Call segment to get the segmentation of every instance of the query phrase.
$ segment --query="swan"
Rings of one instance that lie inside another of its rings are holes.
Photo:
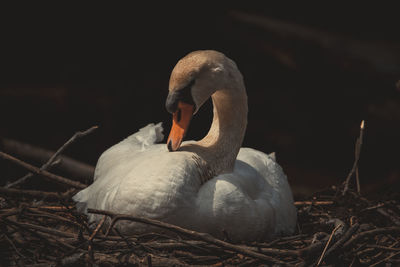
[[[156,219],[222,238],[228,235],[232,241],[250,241],[265,240],[280,235],[293,233],[296,224],[297,213],[287,178],[273,156],[250,148],[241,148],[247,124],[247,96],[243,78],[235,63],[222,53],[211,50],[203,50],[190,53],[178,61],[171,74],[169,84],[169,92],[166,102],[166,109],[173,114],[173,121],[167,144],[158,144],[163,138],[161,123],[148,125],[107,150],[100,156],[95,171],[93,183],[73,197],[81,209],[92,208]],[[191,118],[210,96],[213,103],[213,120],[208,134],[201,141],[182,141],[188,129]],[[127,221],[119,221],[116,226],[123,233],[140,233],[157,230],[148,225]],[[89,214],[89,221],[100,221],[101,215]]]

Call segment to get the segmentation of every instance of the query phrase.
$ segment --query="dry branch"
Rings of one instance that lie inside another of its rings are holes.
[[[375,248],[380,249],[394,251],[400,251],[400,248],[395,248],[382,246],[374,245],[367,245],[367,247],[371,248]]]
[[[319,266],[321,263],[324,257],[328,247],[335,233],[342,225],[337,225],[333,230],[328,240],[320,257],[318,261],[316,266]]]
[[[18,159],[12,156],[0,151],[0,157],[11,162],[28,170],[33,173],[37,174],[49,180],[57,182],[61,184],[68,185],[79,189],[83,189],[87,187],[88,186],[79,182],[68,179],[58,175],[56,175],[44,170],[42,170],[36,167]]]
[[[296,201],[294,202],[295,206],[310,205],[332,205],[335,203],[332,201]]]
[[[325,256],[327,256],[331,254],[346,242],[355,232],[359,228],[359,224],[357,223],[355,223],[355,224],[351,226],[341,238],[334,244],[332,246],[326,253]]]
[[[74,192],[76,192],[75,190],[71,191],[67,191],[63,193],[57,192],[50,192],[34,190],[24,190],[20,189],[6,188],[0,187],[0,194],[2,194],[8,196],[13,196],[26,197],[40,199],[54,200],[67,199],[71,197]]]
[[[363,137],[365,125],[363,120],[361,123],[360,128],[360,132],[359,136],[356,141],[355,150],[355,160],[353,164],[352,168],[347,177],[344,184],[343,195],[345,195],[348,190],[349,186],[350,179],[354,173],[356,173],[357,191],[360,195],[360,185],[358,173],[358,165],[360,154],[361,149],[363,141]]]
[[[29,160],[41,162],[43,164],[56,153],[54,151],[48,150],[12,139],[0,137],[0,150],[6,153],[18,156],[18,157]],[[80,162],[67,156],[61,155],[57,157],[60,159],[60,163],[57,165],[57,169],[61,170],[70,176],[79,178],[82,181],[86,181],[92,179],[94,172],[94,167],[88,164]]]
[[[362,232],[354,236],[348,241],[343,245],[343,249],[346,249],[350,247],[353,243],[357,242],[362,239],[367,237],[372,236],[383,234],[396,234],[400,233],[400,227],[387,227],[383,228],[378,228],[373,230],[367,231]]]
[[[322,254],[323,261],[328,264],[338,260],[346,263],[346,255],[350,253],[358,254],[357,248],[363,247],[379,253],[364,260],[372,264],[386,258],[396,260],[398,249],[396,241],[400,236],[400,228],[387,227],[370,230],[355,223],[345,232],[345,227],[338,228],[344,221],[340,219],[332,219],[319,223],[325,227],[333,224],[336,230],[331,235],[325,231],[322,239],[312,244],[315,230],[303,232],[304,234],[280,238],[269,243],[255,243],[244,245],[232,244],[214,238],[206,234],[199,233],[168,224],[153,220],[116,214],[105,211],[94,211],[98,214],[109,215],[114,225],[119,220],[126,219],[143,223],[169,230],[163,234],[157,233],[149,233],[142,235],[124,236],[115,228],[111,228],[118,234],[114,236],[105,236],[100,229],[105,220],[105,215],[94,231],[86,227],[70,204],[63,206],[44,204],[38,207],[26,206],[19,208],[0,209],[0,228],[4,239],[5,234],[14,244],[17,252],[6,239],[9,248],[6,253],[14,253],[24,264],[32,263],[32,257],[40,257],[33,255],[29,247],[37,246],[44,250],[51,249],[47,254],[55,253],[62,262],[69,262],[73,265],[98,264],[146,264],[151,254],[151,264],[179,262],[183,265],[192,265],[196,264],[205,265],[214,264],[239,266],[249,264],[259,264],[263,262],[279,261],[289,265],[315,265]],[[318,213],[308,211],[335,208],[338,202],[332,197],[333,205],[299,206],[299,223],[304,225],[305,215],[316,221],[320,218]],[[356,202],[368,204],[371,208],[377,204],[372,202],[367,202],[354,194],[355,200],[346,203],[352,204]],[[365,214],[365,204],[358,209],[361,214]],[[55,262],[57,258],[45,258],[49,263]],[[388,217],[383,217],[389,225],[392,221]],[[18,256],[17,251],[24,255],[26,259]],[[354,222],[354,215],[346,220]],[[324,200],[314,199],[314,201],[328,201],[324,196]],[[169,232],[178,233],[178,238]],[[396,208],[396,202],[391,202],[386,205],[393,204]],[[179,235],[186,238],[180,240]],[[351,263],[352,257],[347,262]]]
[[[98,126],[94,126],[85,131],[81,131],[77,132],[65,143],[52,155],[46,163],[42,165],[41,170],[48,170],[48,168],[52,166],[56,161],[59,156],[64,152],[66,148],[78,139],[87,135],[91,133],[98,128]],[[6,185],[5,188],[8,188],[13,187],[25,181],[33,176],[33,173],[28,173],[28,174],[13,182]]]
[[[395,225],[400,226],[400,218],[398,217],[396,217],[388,213],[385,209],[381,208],[378,208],[376,209],[378,213],[382,214],[384,216],[388,217]]]
[[[200,233],[192,230],[188,230],[175,225],[170,224],[155,220],[133,216],[117,214],[107,211],[98,210],[92,209],[88,209],[88,213],[100,214],[110,216],[112,219],[109,229],[111,229],[118,220],[127,220],[144,223],[150,225],[158,227],[172,231],[181,234],[188,236],[197,240],[201,240],[220,247],[226,249],[244,254],[245,255],[273,263],[286,265],[285,263],[279,260],[273,258],[269,256],[261,254],[233,244],[225,242],[221,240],[217,239],[206,233]]]

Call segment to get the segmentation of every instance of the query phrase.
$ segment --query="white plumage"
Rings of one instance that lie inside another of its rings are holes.
[[[207,232],[221,238],[224,230],[232,240],[263,240],[281,234],[288,234],[292,232],[296,222],[296,213],[290,188],[287,179],[280,166],[268,155],[250,148],[241,148],[236,161],[233,173],[220,174],[202,185],[200,174],[190,152],[169,153],[165,144],[154,144],[162,140],[162,126],[159,122],[157,125],[151,124],[105,151],[100,158],[96,167],[94,183],[74,196],[75,201],[83,203],[87,207],[153,218],[202,232]],[[118,226],[124,232],[145,232],[151,230],[145,224],[124,222]],[[98,220],[100,216],[90,214],[90,220]]]

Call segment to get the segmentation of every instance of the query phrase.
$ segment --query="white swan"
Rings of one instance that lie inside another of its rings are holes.
[[[75,195],[74,200],[86,207],[157,219],[201,232],[206,232],[218,237],[223,237],[224,231],[233,241],[248,241],[263,240],[277,235],[293,233],[297,217],[290,188],[285,175],[273,157],[251,148],[240,148],[244,137],[247,121],[247,97],[242,76],[234,62],[219,52],[207,50],[192,52],[179,61],[172,72],[169,85],[169,93],[166,103],[167,110],[173,114],[173,124],[167,144],[157,144],[163,139],[161,123],[148,125],[103,153],[97,163],[93,184]],[[214,116],[212,125],[206,137],[198,142],[193,141],[181,143],[192,116],[211,95],[214,107]],[[128,233],[156,230],[143,224],[124,221],[117,224],[121,231]],[[92,222],[101,219],[96,215],[89,215]]]

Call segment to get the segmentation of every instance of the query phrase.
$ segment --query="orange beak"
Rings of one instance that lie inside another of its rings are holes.
[[[194,107],[193,105],[189,104],[179,101],[178,103],[178,107],[177,111],[173,113],[173,122],[172,126],[167,142],[168,150],[172,152],[177,150],[180,146],[189,126],[191,119],[193,115]]]

